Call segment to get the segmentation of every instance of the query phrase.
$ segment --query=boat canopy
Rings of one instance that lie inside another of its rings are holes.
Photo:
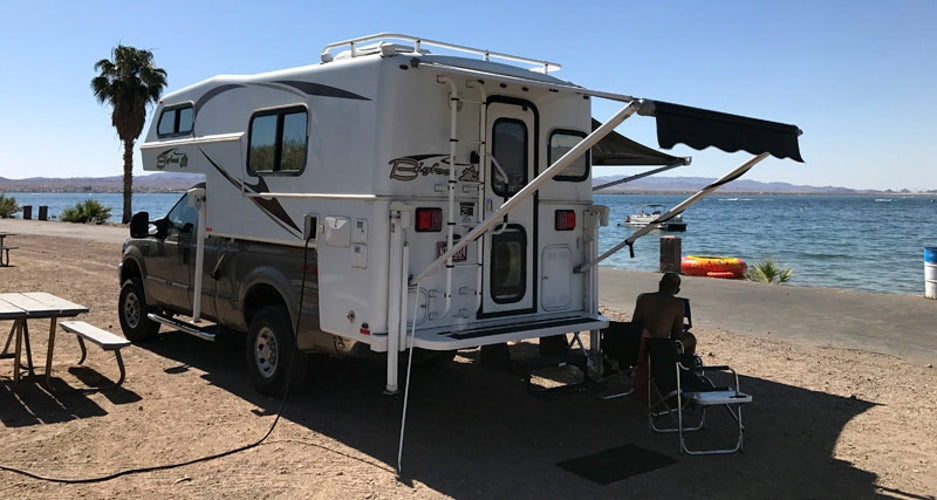
[[[656,150],[634,141],[616,132],[612,131],[591,148],[592,165],[597,166],[652,166],[687,165],[691,160],[687,157],[676,157]],[[595,130],[602,124],[597,120],[592,118],[592,130]]]

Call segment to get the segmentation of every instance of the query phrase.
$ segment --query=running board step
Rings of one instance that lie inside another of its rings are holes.
[[[204,340],[211,341],[215,341],[215,334],[213,333],[202,330],[195,325],[182,321],[157,315],[158,314],[150,313],[146,316],[151,320],[156,322],[176,329]]]

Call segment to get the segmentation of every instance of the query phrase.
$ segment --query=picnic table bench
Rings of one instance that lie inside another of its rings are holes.
[[[13,236],[15,233],[10,233],[0,232],[0,267],[5,267],[10,265],[9,251],[19,247],[5,245],[5,238],[9,236]]]
[[[106,351],[113,351],[119,368],[120,376],[116,383],[111,386],[106,387],[116,387],[121,385],[125,379],[125,368],[120,351],[124,347],[128,346],[131,342],[124,338],[102,329],[82,321],[66,321],[59,324],[66,331],[76,335],[81,351],[81,357],[77,364],[81,365],[85,361],[87,353],[84,343],[85,339],[90,341],[96,344]],[[97,387],[93,389],[100,389],[104,387]]]

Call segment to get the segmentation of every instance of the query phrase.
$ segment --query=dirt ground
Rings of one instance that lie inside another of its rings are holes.
[[[742,387],[756,397],[745,409],[745,452],[729,456],[690,457],[677,453],[677,436],[650,432],[643,408],[630,397],[602,399],[619,388],[617,382],[550,396],[528,394],[524,381],[515,373],[479,366],[476,351],[461,351],[453,364],[437,369],[413,370],[401,478],[395,474],[403,397],[382,395],[384,366],[357,361],[317,360],[312,389],[290,397],[274,430],[262,444],[227,456],[180,467],[125,475],[105,481],[73,484],[37,479],[7,470],[12,467],[50,478],[84,480],[136,468],[190,461],[257,442],[273,424],[281,401],[256,394],[243,373],[243,339],[231,334],[212,344],[165,328],[154,343],[123,349],[128,378],[121,389],[88,393],[81,388],[118,375],[113,356],[90,344],[88,360],[78,368],[79,349],[73,336],[60,330],[55,345],[52,388],[46,389],[39,378],[13,383],[11,360],[0,360],[0,497],[6,498],[339,498],[635,498],[691,496],[706,498],[935,498],[937,483],[937,369],[882,354],[771,341],[712,329],[696,329],[705,363],[733,365],[742,376]],[[117,314],[119,244],[81,239],[18,234],[11,267],[0,268],[0,292],[47,291],[91,308],[79,318],[119,334]],[[614,464],[595,462],[613,477],[604,485],[556,464],[608,450],[623,450]],[[34,360],[43,365],[49,321],[30,322]],[[723,439],[725,412],[713,411],[699,440]],[[577,378],[576,369],[567,367],[535,380],[545,386]],[[626,320],[633,304],[604,304],[612,319]],[[535,352],[535,346],[522,344],[511,347],[515,359]],[[670,464],[653,470],[642,470],[652,457]]]

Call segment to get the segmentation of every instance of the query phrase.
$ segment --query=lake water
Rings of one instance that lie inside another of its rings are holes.
[[[626,248],[604,261],[601,265],[634,270],[657,271],[659,266],[659,237],[672,234],[681,238],[683,255],[719,255],[740,257],[750,264],[769,257],[794,270],[790,285],[830,287],[877,292],[922,295],[924,286],[923,246],[937,246],[937,197],[930,196],[750,195],[723,195],[716,193],[695,204],[684,213],[688,231],[681,233],[652,232],[635,243],[635,258],[630,258]],[[611,208],[609,226],[600,229],[600,254],[628,236],[632,230],[618,225],[643,204],[656,203],[671,207],[685,199],[680,195],[599,194],[594,200]],[[62,210],[90,197],[113,208],[111,221],[121,221],[122,194],[116,193],[5,193],[15,197],[19,206],[32,205],[35,219],[39,205],[48,205],[50,217],[58,217]],[[134,195],[133,211],[147,210],[154,217],[165,213],[179,197],[179,193],[145,193]]]

